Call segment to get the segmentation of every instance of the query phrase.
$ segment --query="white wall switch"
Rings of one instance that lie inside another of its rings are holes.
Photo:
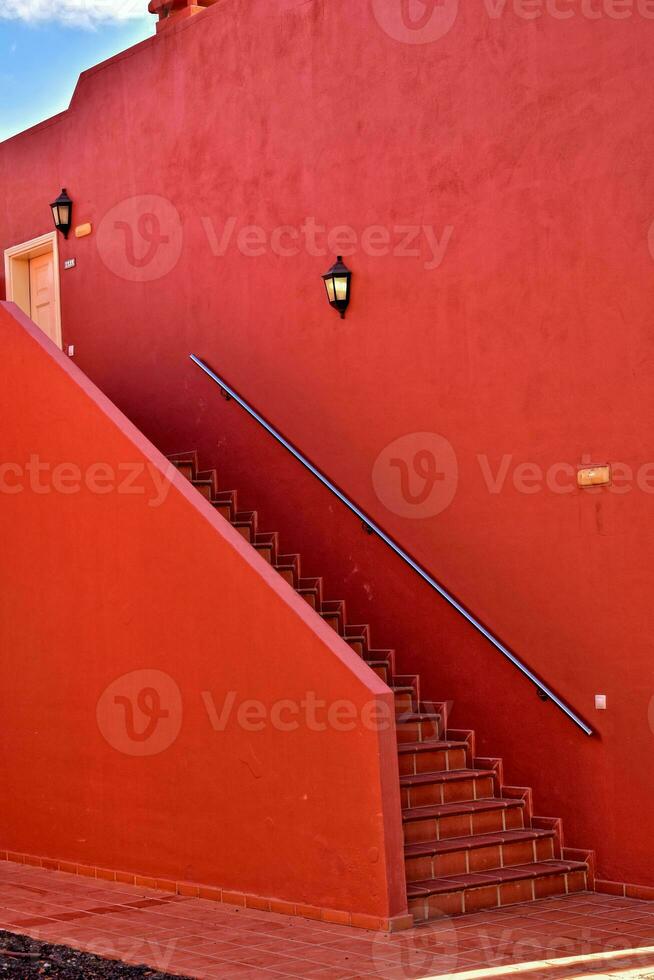
[[[75,351],[75,346],[73,345],[68,345],[67,348],[67,355],[70,357],[74,357]]]
[[[595,706],[596,710],[607,710],[607,696],[599,694],[595,696]]]

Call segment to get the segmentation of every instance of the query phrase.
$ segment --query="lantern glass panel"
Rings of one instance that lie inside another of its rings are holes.
[[[344,276],[334,277],[334,283],[336,298],[339,301],[343,301],[347,299],[348,285],[348,278]]]

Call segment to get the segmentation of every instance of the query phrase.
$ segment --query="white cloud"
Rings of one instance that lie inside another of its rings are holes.
[[[147,0],[0,0],[0,18],[33,22],[55,21],[70,26],[92,28],[104,23],[123,23],[130,20],[141,18],[147,13]]]

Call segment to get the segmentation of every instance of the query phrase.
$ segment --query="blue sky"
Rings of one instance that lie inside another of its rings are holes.
[[[147,0],[0,0],[0,141],[66,108],[70,100],[80,72],[154,33],[156,18],[147,13]]]

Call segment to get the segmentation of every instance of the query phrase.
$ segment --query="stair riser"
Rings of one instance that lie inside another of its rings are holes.
[[[401,787],[402,809],[413,807],[428,806],[467,801],[492,798],[494,794],[494,782],[492,777],[485,776],[480,778],[441,782],[436,782],[420,786],[408,787]]]
[[[361,644],[362,648],[362,653],[364,657],[371,648],[370,635],[370,631],[369,626],[362,624],[349,624],[346,630],[346,635],[349,642],[357,642]]]
[[[251,529],[249,525],[239,525],[235,528],[248,543],[252,542],[251,541]]]
[[[295,578],[292,569],[278,569],[277,570],[280,575],[287,583],[293,587],[295,586]]]
[[[420,857],[407,857],[405,862],[407,881],[411,882],[424,881],[432,878],[453,875],[476,873],[538,861],[552,860],[555,856],[552,837],[539,840],[509,843],[498,846],[457,850],[440,855]]]
[[[586,889],[586,874],[582,872],[573,872],[534,879],[526,879],[489,887],[470,889],[422,898],[409,899],[409,912],[413,914],[416,922],[424,921],[430,918],[461,915],[560,895],[564,895],[582,891]]]
[[[195,480],[205,483],[209,483],[211,488],[211,496],[214,498],[219,489],[218,477],[215,471],[196,471]]]
[[[290,576],[291,580],[290,584],[296,587],[300,587],[300,572],[301,564],[299,555],[288,555],[278,554],[276,565],[280,573],[285,577]]]
[[[442,738],[442,723],[440,719],[429,719],[420,721],[408,722],[402,722],[397,725],[397,739],[399,743],[416,742],[423,742],[431,740],[438,740]]]
[[[404,826],[405,843],[425,842],[436,839],[441,840],[512,829],[524,829],[522,807],[515,808],[491,810],[478,813],[464,814],[407,821]]]
[[[207,500],[211,501],[213,494],[213,490],[210,484],[203,483],[201,484],[195,483],[193,484],[196,488]]]
[[[415,713],[417,707],[413,695],[407,692],[395,692],[395,707],[396,715],[399,716],[409,713]]]
[[[342,634],[342,622],[341,617],[336,614],[324,613],[323,612],[322,617],[327,624],[337,633]]]
[[[218,513],[227,521],[231,521],[233,515],[232,512],[231,506],[226,504],[213,504]]]
[[[466,754],[466,750],[462,748],[449,749],[404,753],[399,754],[399,761],[400,775],[416,775],[431,772],[445,771],[466,768],[469,761]]]
[[[382,666],[375,666],[371,668],[377,675],[381,679],[388,684],[392,679],[390,675],[390,668]]]

